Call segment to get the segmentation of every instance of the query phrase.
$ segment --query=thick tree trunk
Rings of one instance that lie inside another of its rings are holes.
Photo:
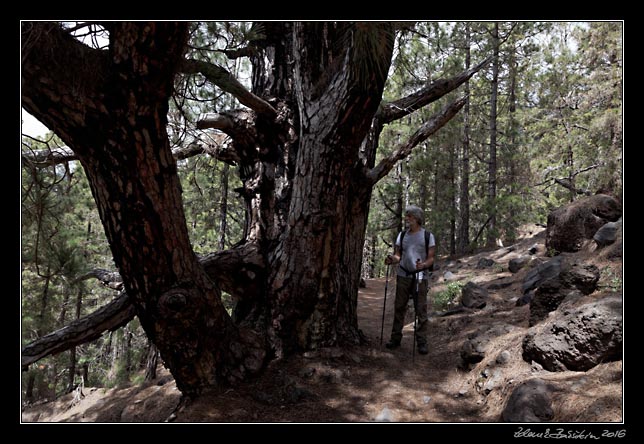
[[[278,249],[268,254],[268,289],[270,301],[272,324],[269,328],[278,353],[296,349],[316,348],[341,342],[358,342],[357,319],[357,294],[371,188],[360,172],[359,149],[380,101],[393,46],[393,32],[381,28],[387,25],[361,25],[347,30],[344,24],[296,24],[294,28],[294,62],[293,79],[299,118],[299,134],[287,221]],[[361,46],[366,43],[384,46],[379,53]],[[336,48],[338,39],[345,39],[346,45],[340,52]],[[330,66],[325,72],[319,73],[319,66]],[[377,71],[366,70],[366,66],[376,67]],[[311,45],[317,38],[320,45]]]
[[[442,110],[375,168],[377,141],[383,124],[412,112],[399,113],[397,106],[383,107],[372,125],[379,107],[393,49],[393,26],[388,23],[303,23],[269,22],[261,25],[251,58],[253,65],[252,91],[247,91],[220,67],[194,60],[180,61],[188,29],[186,23],[109,23],[110,51],[91,51],[50,24],[23,24],[23,36],[30,45],[23,57],[23,101],[25,108],[49,126],[69,145],[84,166],[123,285],[149,339],[155,343],[183,394],[192,395],[219,381],[235,381],[262,368],[267,352],[278,357],[290,352],[360,340],[357,321],[357,294],[372,186],[413,149],[452,117],[464,103],[460,100]],[[232,249],[197,258],[190,246],[175,163],[166,132],[166,117],[174,73],[181,69],[191,73],[199,72],[250,108],[208,117],[198,124],[200,128],[215,127],[227,133],[234,140],[228,156],[238,165],[243,186],[239,191],[246,205],[246,227],[243,241]],[[473,75],[474,71],[431,85],[410,100],[424,104],[445,94]],[[233,320],[225,311],[220,297],[222,287],[238,298]],[[76,70],[61,69],[58,60],[83,61]],[[374,135],[363,144],[368,131]]]
[[[109,24],[110,50],[108,54],[88,49],[48,23],[24,23],[23,32],[31,32],[33,46],[26,48],[23,60],[23,103],[29,111],[41,116],[77,154],[88,178],[115,261],[146,334],[154,341],[184,394],[191,395],[219,380],[237,381],[248,371],[257,371],[262,365],[265,354],[261,340],[251,333],[240,333],[233,325],[220,299],[220,290],[206,275],[191,248],[181,198],[181,190],[166,131],[168,102],[173,80],[186,40],[187,23],[114,22]],[[67,67],[75,58],[82,62],[71,71]],[[65,71],[84,75],[83,83]],[[48,85],[57,85],[61,91],[50,91]],[[61,68],[60,60],[70,61]]]

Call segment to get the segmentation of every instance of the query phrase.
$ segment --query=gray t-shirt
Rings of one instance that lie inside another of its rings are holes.
[[[425,229],[421,228],[417,233],[411,233],[408,229],[406,232],[403,240],[404,244],[402,251],[403,255],[401,258],[397,272],[397,276],[413,277],[413,275],[408,275],[404,269],[410,272],[414,272],[416,268],[416,263],[418,259],[424,262],[427,258],[427,251],[425,247]],[[418,273],[418,279],[427,279],[429,274],[426,270]],[[436,245],[434,236],[430,233],[429,243],[428,248]],[[400,232],[396,240],[396,246],[401,247],[400,241],[401,234]]]

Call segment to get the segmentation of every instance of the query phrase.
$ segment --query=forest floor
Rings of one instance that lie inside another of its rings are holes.
[[[537,228],[516,243],[513,253],[506,248],[484,251],[464,257],[441,260],[430,290],[430,298],[447,288],[442,275],[448,269],[463,283],[471,281],[487,287],[491,282],[502,288],[490,291],[487,306],[480,310],[468,310],[447,316],[432,311],[428,337],[429,355],[412,354],[413,317],[410,310],[401,348],[393,350],[384,348],[391,328],[396,279],[389,280],[383,344],[380,339],[385,279],[366,280],[366,288],[360,289],[358,304],[359,326],[369,343],[358,347],[325,349],[273,362],[262,376],[238,387],[213,390],[173,413],[180,400],[180,394],[167,370],[160,367],[157,380],[134,386],[109,389],[85,387],[83,398],[74,403],[72,393],[50,403],[30,407],[22,411],[22,422],[147,422],[230,423],[358,423],[383,421],[430,423],[501,423],[501,413],[513,389],[526,380],[539,377],[557,386],[553,396],[554,422],[573,423],[618,423],[623,421],[623,380],[622,361],[603,363],[586,372],[549,372],[524,361],[521,356],[521,343],[528,329],[529,306],[515,307],[526,268],[513,275],[508,270],[508,260],[538,244],[537,258],[545,262],[544,232]],[[500,324],[513,326],[509,333],[496,336],[488,346],[485,359],[469,370],[460,368],[460,349],[468,335]],[[603,287],[591,297],[601,297],[610,293],[607,282],[622,282],[622,260],[608,262],[592,252],[580,252],[577,259],[597,265],[602,272]],[[489,372],[497,356],[506,349],[511,357],[503,366],[503,371],[492,379]],[[496,265],[486,268],[476,268],[480,258],[494,259]]]

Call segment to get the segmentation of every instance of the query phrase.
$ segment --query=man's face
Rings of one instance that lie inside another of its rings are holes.
[[[405,225],[410,228],[412,228],[418,225],[416,219],[410,214],[406,214],[405,217]]]

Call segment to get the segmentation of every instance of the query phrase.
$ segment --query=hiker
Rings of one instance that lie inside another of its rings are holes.
[[[427,299],[430,272],[428,269],[433,268],[435,249],[435,239],[433,234],[423,228],[424,220],[422,210],[415,206],[408,206],[405,210],[405,218],[408,229],[398,234],[395,245],[394,254],[386,255],[385,264],[399,264],[397,272],[394,320],[390,340],[385,346],[390,350],[400,346],[405,315],[408,302],[418,289],[417,303],[415,300],[414,314],[417,318],[416,339],[419,354],[428,354],[427,341],[428,318]]]

